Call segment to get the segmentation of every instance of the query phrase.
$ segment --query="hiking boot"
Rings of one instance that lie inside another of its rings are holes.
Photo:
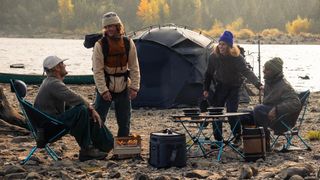
[[[236,137],[233,141],[232,144],[234,147],[238,147],[242,145],[242,141],[240,137]]]
[[[80,152],[79,153],[79,159],[81,162],[94,159],[99,160],[100,160],[104,159],[107,155],[107,153],[105,152],[103,152],[97,149],[92,147],[87,147],[89,148],[81,148]]]

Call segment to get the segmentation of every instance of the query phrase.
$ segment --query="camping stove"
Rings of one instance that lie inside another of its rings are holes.
[[[131,135],[127,137],[115,137],[114,140],[114,145],[113,154],[116,155],[125,157],[130,156],[139,156],[141,153],[141,136],[139,135]]]

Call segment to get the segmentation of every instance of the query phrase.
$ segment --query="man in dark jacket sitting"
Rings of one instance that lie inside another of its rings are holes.
[[[284,78],[283,71],[283,61],[279,57],[275,57],[265,63],[263,72],[265,81],[263,103],[255,107],[253,113],[253,117],[257,126],[262,126],[265,132],[267,145],[267,151],[270,151],[270,133],[267,127],[269,127],[275,131],[275,133],[280,133],[286,131],[286,129],[279,121],[279,117],[286,115],[283,119],[280,119],[290,126],[294,126],[296,122],[298,116],[301,109],[301,104],[298,96],[288,81]]]

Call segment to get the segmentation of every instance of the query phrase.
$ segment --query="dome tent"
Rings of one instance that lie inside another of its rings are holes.
[[[185,105],[196,105],[201,97],[202,94],[204,74],[206,70],[209,56],[212,51],[213,45],[213,39],[200,33],[187,29],[187,28],[174,25],[167,25],[163,26],[152,27],[131,35],[130,37],[134,40],[137,50],[139,61],[141,77],[141,87],[137,97],[132,102],[133,107],[150,107],[167,108]]]

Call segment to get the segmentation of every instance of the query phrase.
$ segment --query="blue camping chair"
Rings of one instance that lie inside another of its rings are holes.
[[[304,121],[307,108],[310,92],[309,90],[299,93],[298,96],[299,98],[302,106],[301,110],[297,118],[297,122],[296,122],[295,126],[292,127],[292,126],[281,120],[283,118],[289,116],[288,114],[284,115],[278,119],[280,119],[280,122],[286,129],[286,131],[282,133],[277,133],[272,137],[272,141],[271,148],[273,148],[276,143],[279,139],[280,136],[284,136],[286,140],[286,142],[283,146],[282,150],[280,150],[284,152],[290,150],[291,150],[290,147],[292,144],[292,140],[296,135],[300,141],[304,144],[306,150],[312,151],[311,150],[311,148],[300,135],[300,131],[303,121]]]
[[[49,146],[49,144],[54,142],[69,132],[69,129],[61,122],[51,117],[35,108],[32,104],[25,99],[27,92],[27,86],[23,81],[19,80],[14,80],[10,80],[11,87],[11,91],[15,93],[20,105],[20,107],[25,117],[30,131],[36,142],[36,146],[34,146],[28,155],[20,164],[24,164],[31,158],[35,151],[39,148],[44,148],[53,160],[57,160],[61,159]]]

